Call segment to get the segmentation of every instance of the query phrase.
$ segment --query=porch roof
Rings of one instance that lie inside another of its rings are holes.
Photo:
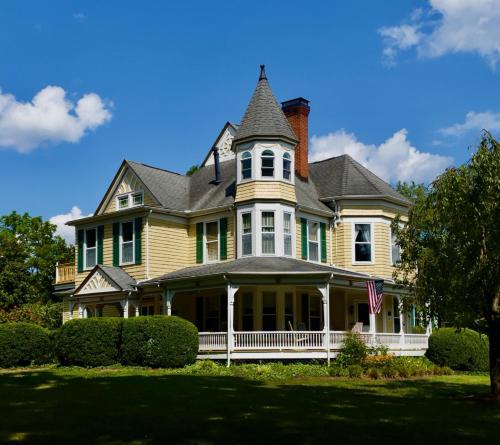
[[[292,258],[282,257],[248,257],[234,260],[185,268],[163,275],[159,277],[138,283],[137,287],[143,287],[154,284],[182,279],[197,278],[212,276],[231,275],[330,275],[334,275],[362,279],[372,278],[369,274],[360,273],[325,265]]]

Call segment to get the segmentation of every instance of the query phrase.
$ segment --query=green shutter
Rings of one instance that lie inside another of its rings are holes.
[[[320,229],[321,249],[321,262],[327,262],[327,253],[326,232],[326,224],[324,223],[320,223]]]
[[[221,218],[219,223],[220,225],[220,259],[222,260],[226,260],[227,258],[227,228],[228,222],[227,218]]]
[[[301,255],[302,259],[307,260],[308,256],[307,235],[307,219],[303,218],[301,218]]]
[[[203,263],[203,223],[201,222],[196,224],[196,262],[199,263]]]
[[[84,231],[84,229],[77,230],[77,272],[79,273],[83,272],[83,264],[84,242]]]
[[[135,242],[134,246],[135,252],[135,264],[137,265],[141,264],[142,260],[142,217],[140,217],[135,219],[134,225],[135,235]]]
[[[112,242],[113,248],[113,266],[117,267],[120,263],[119,258],[119,241],[120,227],[120,223],[116,222],[117,223],[113,223],[113,244]]]
[[[104,227],[105,226],[101,225],[97,227],[97,264],[103,264],[103,247],[104,231]]]

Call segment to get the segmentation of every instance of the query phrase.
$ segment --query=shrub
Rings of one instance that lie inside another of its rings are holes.
[[[349,375],[347,368],[344,367],[335,362],[333,362],[329,368],[329,375],[333,377],[348,377]]]
[[[378,379],[381,377],[381,373],[380,369],[376,368],[369,368],[366,373],[369,378],[374,379]]]
[[[350,378],[359,378],[363,376],[364,371],[361,365],[350,365],[347,369],[348,374]]]
[[[457,330],[453,328],[440,328],[431,335],[429,339],[429,348],[427,352],[427,357],[433,362],[441,366],[447,366],[454,370],[467,371],[488,371],[488,342],[487,337],[469,329]]]
[[[162,367],[181,367],[195,362],[198,351],[198,332],[195,326],[187,320],[173,316],[150,316],[129,318],[123,321],[122,341],[121,350],[123,363],[132,365],[147,366],[155,368]]]
[[[122,326],[122,319],[110,317],[108,318],[93,318],[70,320],[64,324],[56,335],[55,344],[56,354],[62,365],[72,365],[88,367],[105,366],[119,362],[119,350]]]
[[[34,324],[19,322],[12,322],[10,323],[0,324],[0,367],[4,367],[23,366],[33,364],[39,364],[48,362],[50,358],[51,347],[51,343],[48,330]]]
[[[62,325],[62,303],[50,303],[46,304],[38,303],[33,303],[31,304],[26,304],[20,307],[6,311],[0,308],[0,323],[15,322],[23,322],[34,323],[49,329],[56,329]]]
[[[338,355],[336,360],[339,365],[344,366],[357,365],[361,365],[367,356],[369,352],[369,348],[365,344],[359,335],[355,333],[350,333],[346,338],[343,343],[341,350]]]

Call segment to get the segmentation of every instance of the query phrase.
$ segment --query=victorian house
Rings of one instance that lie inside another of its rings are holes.
[[[397,355],[422,355],[427,348],[428,334],[414,333],[415,317],[405,290],[395,285],[392,276],[400,252],[391,233],[391,223],[397,214],[405,221],[410,203],[376,175],[346,154],[310,164],[308,160],[308,120],[310,109],[308,101],[301,97],[277,104],[262,66],[256,88],[240,124],[226,123],[199,169],[190,176],[127,160],[123,161],[93,216],[70,222],[76,229],[76,260],[74,265],[59,265],[55,290],[64,296],[64,321],[76,318],[106,316],[129,317],[159,314],[177,315],[193,322],[199,330],[200,357],[245,359],[328,358],[335,356],[348,332],[356,329],[367,343],[384,345]],[[369,312],[367,282],[375,279],[384,279],[382,308],[376,315]]]

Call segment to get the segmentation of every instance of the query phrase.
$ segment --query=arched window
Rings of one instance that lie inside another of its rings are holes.
[[[287,180],[291,180],[291,158],[289,153],[284,153],[283,158],[283,178]]]
[[[241,159],[241,178],[244,179],[248,179],[252,177],[252,157],[251,153],[247,151],[242,154]]]
[[[261,158],[261,173],[262,177],[273,177],[274,175],[274,153],[270,150],[266,150],[262,153]]]

